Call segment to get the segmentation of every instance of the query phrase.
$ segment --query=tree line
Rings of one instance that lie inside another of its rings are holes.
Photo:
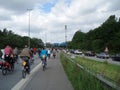
[[[27,36],[21,36],[13,33],[12,30],[8,30],[5,28],[2,30],[0,30],[0,47],[1,49],[5,48],[6,45],[10,45],[12,48],[19,47],[17,48],[22,48],[26,45],[28,45],[28,41],[30,38],[30,45],[31,47],[35,47],[39,48],[43,47],[44,44],[42,40],[37,38],[31,38]]]
[[[108,47],[110,53],[120,53],[120,18],[119,20],[114,16],[116,15],[111,15],[102,25],[94,29],[89,31],[90,32],[85,33],[80,30],[77,31],[74,35],[72,39],[72,41],[68,42],[68,47],[71,48],[76,49],[87,50],[91,50],[97,52],[103,52],[106,46],[107,47]]]

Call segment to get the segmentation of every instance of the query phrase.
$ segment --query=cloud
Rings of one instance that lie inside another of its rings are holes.
[[[88,31],[97,27],[101,25],[109,16],[114,14],[115,15],[118,17],[120,16],[120,4],[119,6],[120,1],[118,0],[91,0],[93,1],[87,0],[11,0],[13,1],[7,0],[0,0],[0,29],[6,28],[11,29],[16,33],[24,36],[25,34],[26,36],[28,35],[29,25],[29,11],[28,13],[27,9],[32,9],[32,11],[30,11],[30,36],[33,37],[42,38],[45,43],[45,41],[52,42],[64,42],[65,40],[65,25],[67,25],[67,40],[71,40],[74,34],[77,30],[80,30],[84,32],[88,32]]]
[[[15,14],[21,14],[25,12],[26,12],[27,9],[35,9],[33,8],[37,6],[37,5],[46,3],[51,1],[52,2],[56,0],[44,0],[46,1],[42,0],[30,0],[32,1],[28,0],[11,0],[13,1],[7,0],[0,0],[0,8],[5,8],[3,9],[9,10],[15,12]]]
[[[11,13],[10,11],[0,8],[0,21],[4,21],[11,20],[12,11]]]
[[[120,3],[119,5],[120,1],[118,0],[113,0],[115,1],[110,0],[108,6],[108,11],[119,11],[120,9]]]

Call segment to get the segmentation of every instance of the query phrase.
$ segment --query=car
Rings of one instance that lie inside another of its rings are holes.
[[[82,52],[78,50],[76,50],[75,49],[74,54],[81,55],[82,55]]]
[[[95,57],[99,58],[108,59],[109,58],[109,54],[105,53],[100,53],[95,55],[97,56]]]
[[[70,50],[70,53],[74,54],[74,50]]]
[[[88,51],[83,54],[86,56],[95,56],[95,52],[93,51]]]
[[[116,54],[111,56],[112,60],[119,61],[120,61],[120,53],[118,54]]]

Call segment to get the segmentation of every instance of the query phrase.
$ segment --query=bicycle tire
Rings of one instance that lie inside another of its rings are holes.
[[[5,75],[7,74],[7,69],[4,67],[2,67],[2,74]]]
[[[22,78],[26,78],[26,71],[24,70],[22,70]]]
[[[11,70],[13,73],[14,69],[14,64],[11,64]]]
[[[43,72],[45,69],[45,65],[43,65]]]

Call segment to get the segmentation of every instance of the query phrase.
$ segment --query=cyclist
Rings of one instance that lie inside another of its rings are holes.
[[[54,59],[56,55],[56,50],[54,48],[52,52],[53,54]]]
[[[25,60],[27,64],[28,68],[28,75],[30,72],[30,61],[29,61],[31,57],[30,56],[29,47],[28,49],[27,45],[25,45],[25,49],[24,47],[20,54],[20,58],[21,56],[22,60]]]
[[[18,63],[18,50],[16,46],[13,51],[13,55],[16,62]]]
[[[4,50],[4,55],[5,53],[4,57],[5,61],[9,63],[10,64],[11,64],[11,60],[10,62],[11,58],[12,54],[13,56],[13,51],[11,47],[8,45],[7,45]]]
[[[48,55],[48,59],[49,57],[50,59],[51,51],[49,48],[47,51]]]
[[[30,61],[31,65],[34,61],[34,52],[32,48],[30,50],[30,57],[31,57]]]
[[[35,47],[33,48],[34,54],[36,54],[37,48]]]
[[[42,56],[45,55],[45,62],[47,66],[47,58],[48,54],[46,49],[44,48],[43,48],[40,53],[40,57],[42,61]]]

